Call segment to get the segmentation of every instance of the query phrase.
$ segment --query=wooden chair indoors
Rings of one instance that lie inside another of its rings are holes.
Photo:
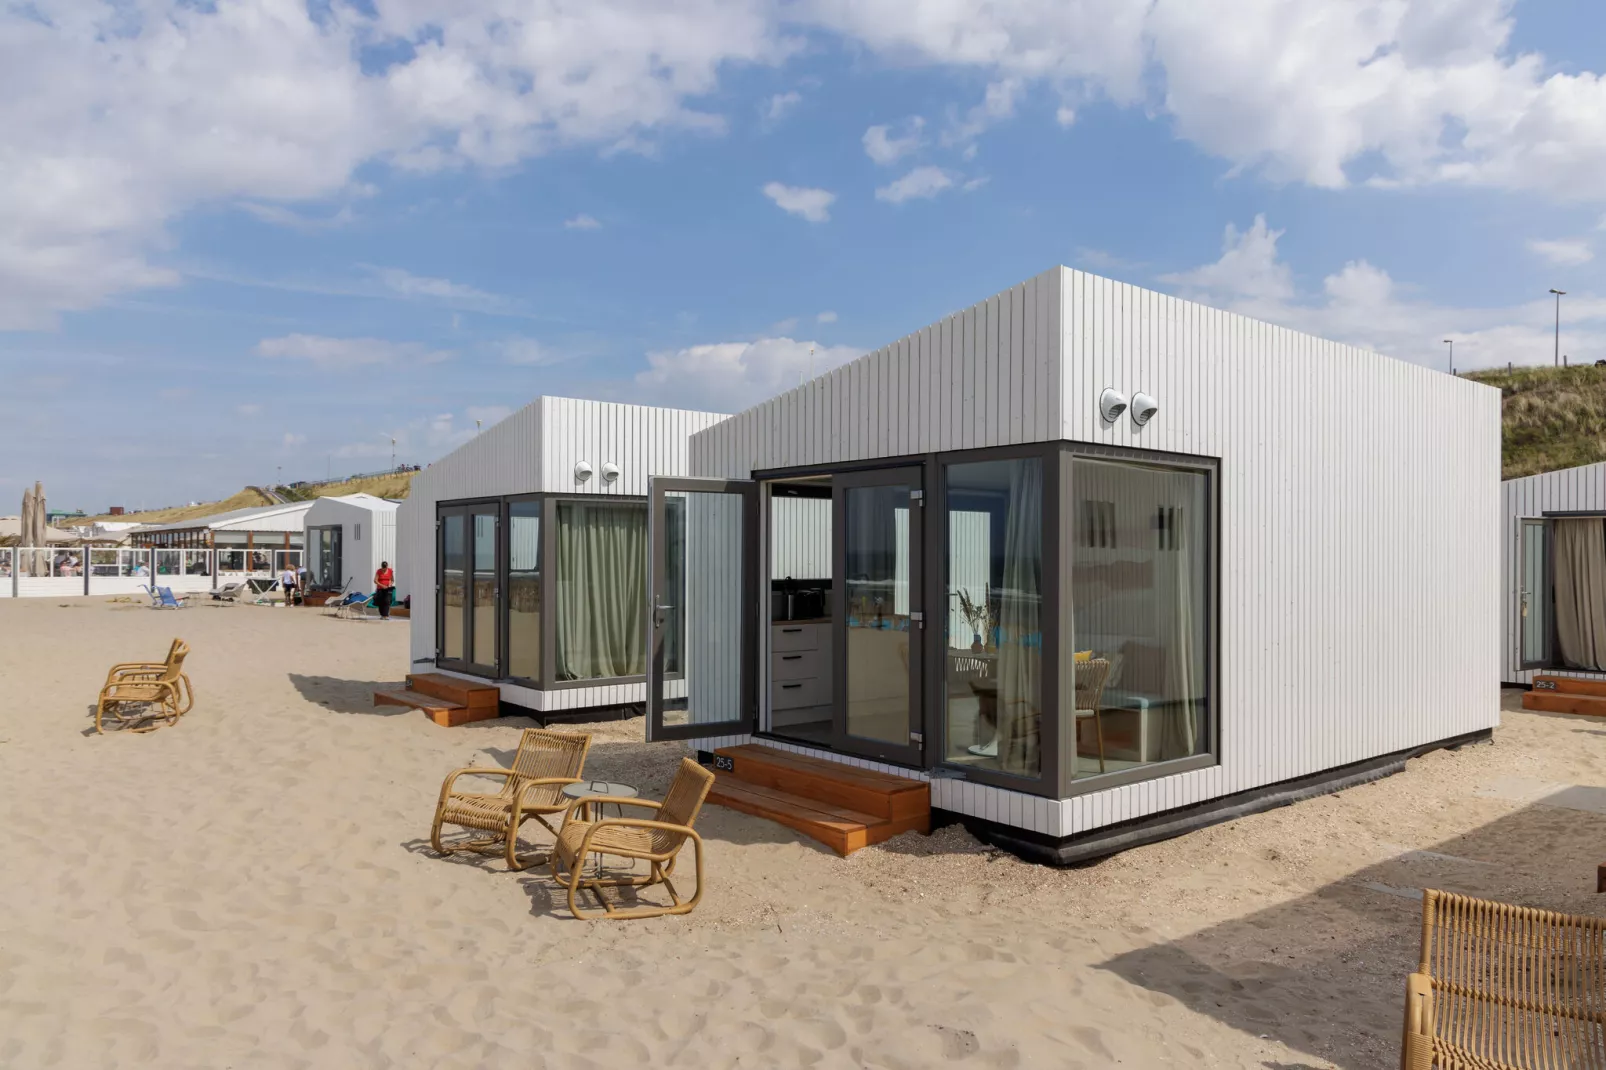
[[[98,696],[95,717],[96,732],[101,735],[107,718],[136,732],[150,731],[156,727],[155,721],[160,720],[171,726],[193,707],[193,688],[182,667],[190,649],[182,639],[173,639],[166,661],[121,663],[112,667]]]
[[[517,871],[547,861],[547,854],[520,857],[517,852],[517,838],[521,824],[533,818],[556,836],[558,832],[545,818],[565,812],[568,802],[561,793],[564,785],[580,782],[591,739],[590,734],[525,729],[511,769],[470,767],[452,772],[443,783],[431,832],[431,845],[442,856],[466,850],[484,854],[503,852],[509,869]],[[504,786],[498,791],[490,793],[457,792],[452,789],[459,776],[501,777]],[[446,844],[440,834],[445,823],[482,834]]]
[[[1075,662],[1075,718],[1078,723],[1090,717],[1095,726],[1100,772],[1106,772],[1105,750],[1102,729],[1102,695],[1110,670],[1110,661],[1100,658]]]
[[[1404,1070],[1581,1070],[1606,1066],[1606,919],[1565,915],[1430,890],[1424,892],[1420,964],[1408,978],[1401,1063]]]
[[[681,764],[663,803],[634,798],[594,797],[575,801],[566,813],[551,863],[553,876],[567,891],[567,904],[573,916],[581,920],[643,918],[689,913],[702,898],[704,869],[702,841],[693,824],[714,781],[714,774],[687,757]],[[647,905],[622,910],[609,902],[602,889],[607,887],[645,888],[662,884],[672,900],[669,906]],[[645,875],[633,872],[608,878],[599,870],[590,877],[585,876],[586,859],[593,854],[647,862],[650,870]],[[695,887],[691,898],[683,900],[671,880],[679,852],[689,840],[694,850]],[[656,811],[656,819],[601,817],[601,805],[641,807]],[[601,911],[583,911],[576,899],[582,891],[591,891],[602,907]]]

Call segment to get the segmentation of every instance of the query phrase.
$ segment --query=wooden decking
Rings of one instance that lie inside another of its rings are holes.
[[[1539,675],[1534,678],[1533,689],[1523,695],[1523,708],[1538,711],[1598,716],[1606,716],[1606,680],[1567,677],[1563,676]]]
[[[754,744],[719,749],[716,754],[731,761],[732,769],[719,771],[707,801],[771,820],[801,832],[843,855],[911,830],[928,833],[930,829],[930,794],[927,782],[863,769]]]
[[[499,716],[500,691],[496,686],[476,684],[443,674],[409,674],[405,690],[376,691],[373,700],[376,706],[391,705],[419,709],[437,724],[448,727]]]

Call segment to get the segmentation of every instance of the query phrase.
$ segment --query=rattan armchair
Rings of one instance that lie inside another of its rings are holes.
[[[149,731],[157,727],[154,722],[160,720],[171,726],[193,707],[193,688],[182,667],[190,649],[182,639],[174,639],[164,662],[133,662],[114,665],[110,670],[97,699],[95,719],[96,733],[103,733],[106,717],[136,732]]]
[[[1112,665],[1108,659],[1097,658],[1075,663],[1075,718],[1077,722],[1090,717],[1095,725],[1100,773],[1106,772],[1105,750],[1102,729],[1102,694]]]
[[[519,870],[547,861],[547,854],[522,857],[516,852],[520,825],[533,818],[556,836],[558,831],[545,818],[565,811],[568,802],[562,794],[562,787],[580,781],[591,740],[590,734],[557,732],[543,729],[525,729],[511,768],[463,768],[450,773],[443,783],[431,832],[431,845],[442,856],[468,850],[484,854],[503,852],[509,869]],[[502,778],[504,787],[493,793],[454,792],[454,783],[463,775]],[[467,839],[444,843],[440,834],[445,823],[472,830]]]
[[[571,803],[560,830],[551,862],[552,876],[567,890],[567,904],[573,916],[581,920],[642,918],[689,913],[703,897],[703,843],[693,824],[714,781],[714,774],[687,757],[682,763],[663,802],[621,797],[591,797]],[[663,885],[672,900],[669,906],[647,905],[622,909],[609,902],[602,889],[609,887],[645,887]],[[648,872],[604,877],[600,871],[589,878],[585,876],[585,859],[594,853],[648,863]],[[679,852],[689,840],[694,850],[695,886],[691,899],[682,899],[671,880]],[[656,811],[656,819],[600,818],[600,807],[606,805],[639,807]],[[601,906],[601,911],[583,911],[577,900],[582,890],[591,891]],[[599,819],[592,820],[594,806]]]
[[[1606,919],[1559,914],[1430,890],[1425,892],[1419,969],[1408,978],[1401,1063],[1404,1070],[1598,1070],[1606,1065]]]

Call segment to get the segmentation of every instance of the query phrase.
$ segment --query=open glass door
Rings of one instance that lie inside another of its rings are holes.
[[[500,584],[497,566],[500,506],[494,502],[439,507],[438,514],[438,565],[440,572],[438,618],[438,663],[441,667],[492,678],[500,676],[500,640],[497,608]]]
[[[757,623],[762,611],[758,595],[757,494],[753,481],[656,477],[649,480],[649,593],[652,611],[649,617],[647,739],[651,741],[745,734],[756,727],[757,691]]]
[[[1519,565],[1518,634],[1521,668],[1543,668],[1554,664],[1551,645],[1552,597],[1552,583],[1550,563],[1550,522],[1541,518],[1519,518]]]
[[[836,528],[834,601],[837,626],[835,664],[842,666],[835,681],[834,748],[851,753],[912,766],[923,765],[921,666],[924,622],[922,592],[923,471],[919,466],[842,474],[834,478]]]

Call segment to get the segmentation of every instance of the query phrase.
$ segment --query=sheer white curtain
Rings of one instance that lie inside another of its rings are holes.
[[[1042,464],[1037,458],[1014,462],[1011,467],[1009,501],[1005,524],[1003,583],[999,608],[998,761],[1002,771],[1022,775],[1036,775],[1040,769],[1041,687]]]

